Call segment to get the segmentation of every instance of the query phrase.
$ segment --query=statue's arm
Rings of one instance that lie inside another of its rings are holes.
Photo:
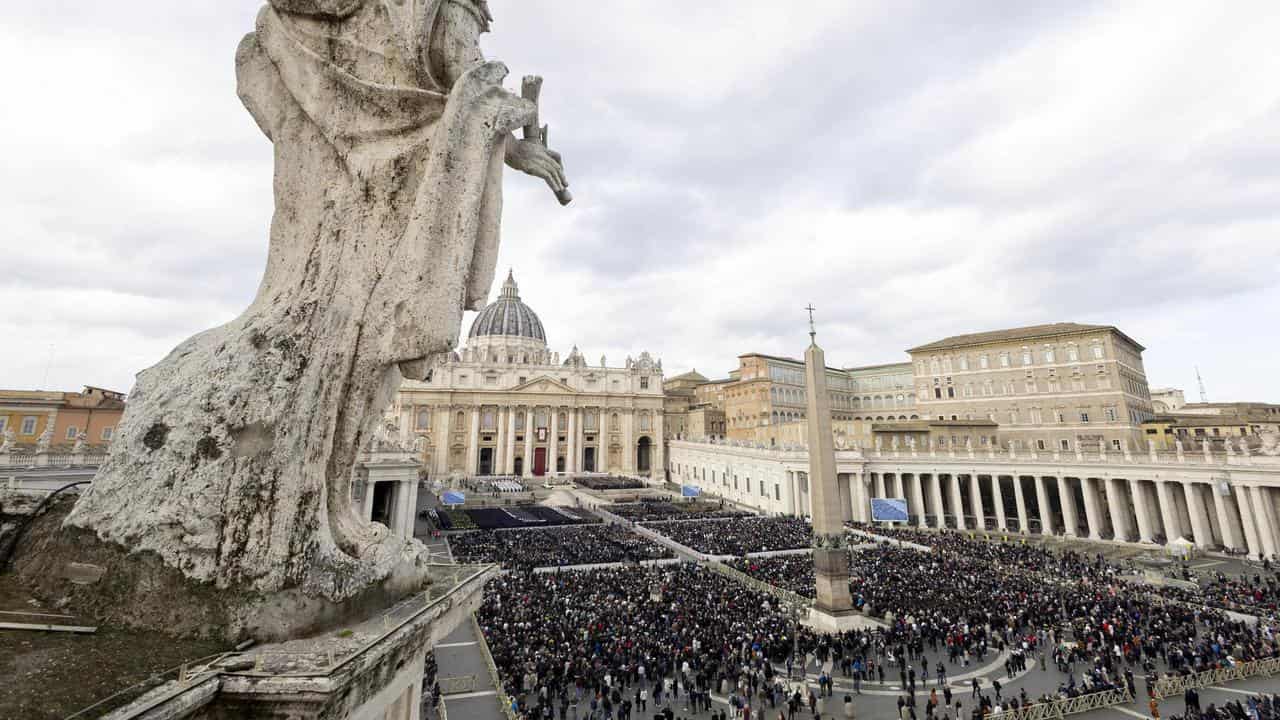
[[[469,0],[448,0],[444,4],[432,38],[431,47],[432,63],[442,71],[444,83],[451,88],[466,71],[486,61],[479,46],[479,37],[486,28],[486,19],[483,9]],[[508,166],[545,181],[552,190],[558,193],[568,187],[560,155],[547,149],[543,143],[518,139],[513,134],[506,137],[505,161]]]

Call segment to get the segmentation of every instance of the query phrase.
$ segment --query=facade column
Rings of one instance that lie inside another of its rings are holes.
[[[466,455],[466,465],[464,469],[464,473],[469,476],[473,477],[478,474],[478,459],[479,437],[480,411],[479,407],[471,407],[470,430]]]
[[[1059,495],[1064,521],[1064,536],[1071,537],[1076,537],[1079,529],[1079,519],[1073,491],[1068,477],[1057,477]]]
[[[982,497],[980,484],[980,476],[975,473],[970,475],[970,488],[971,504],[975,517],[975,522],[974,527],[978,530],[985,530],[985,512]]]
[[[1192,529],[1195,536],[1194,541],[1197,547],[1204,549],[1212,546],[1212,534],[1206,508],[1201,493],[1194,482],[1183,482],[1182,485],[1189,513],[1191,517]]]
[[[963,506],[961,486],[959,476],[951,473],[950,478],[951,497],[956,523],[956,529],[961,530],[966,529],[966,525]]]
[[[1277,553],[1277,537],[1275,520],[1272,513],[1271,500],[1267,493],[1267,488],[1255,486],[1250,488],[1250,494],[1252,498],[1251,506],[1260,538],[1260,543],[1266,557],[1275,557]]]
[[[787,472],[791,487],[793,499],[793,508],[795,517],[802,518],[804,515],[800,485],[799,472],[792,470]]]
[[[505,444],[507,426],[504,415],[505,410],[502,406],[498,406],[495,411],[495,421],[497,433],[495,446],[493,455],[492,474],[497,475],[505,475]]]
[[[913,492],[918,512],[918,527],[922,529],[928,528],[926,512],[926,505],[922,478],[919,473],[912,473]]]
[[[443,421],[440,423],[441,431],[437,448],[437,464],[438,470],[441,476],[447,476],[449,469],[448,465],[451,446],[451,425],[453,418],[452,408],[446,405],[443,410]]]
[[[552,407],[550,412],[549,429],[547,471],[547,476],[555,476],[557,469],[559,424],[559,417],[560,409],[557,407]]]
[[[1242,523],[1242,533],[1248,549],[1249,557],[1259,561],[1264,553],[1258,532],[1259,528],[1252,507],[1252,501],[1247,486],[1233,486],[1232,506],[1234,505]]]
[[[1033,477],[1037,499],[1040,524],[1040,535],[1045,536],[1054,534],[1054,528],[1052,510],[1050,505],[1047,485],[1048,479],[1040,476]]]
[[[858,473],[858,485],[860,497],[858,512],[862,522],[869,524],[871,522],[870,507],[870,479],[866,471]]]
[[[624,436],[623,440],[622,465],[624,474],[636,475],[636,457],[635,418],[634,409],[627,409],[623,412],[622,419]]]
[[[875,485],[875,498],[886,498],[885,487],[885,481],[883,473],[873,473],[873,478]]]
[[[1089,526],[1089,538],[1095,540],[1101,540],[1101,514],[1099,504],[1099,499],[1096,486],[1093,478],[1080,477],[1083,494],[1087,522]]]
[[[943,496],[940,476],[936,473],[930,474],[929,483],[930,491],[933,501],[935,516],[934,527],[941,529],[945,529],[945,510],[943,502]]]
[[[1099,479],[1106,491],[1106,497],[1112,525],[1113,537],[1118,541],[1128,541],[1131,533],[1128,510],[1128,506],[1124,498],[1124,487],[1121,480],[1110,478]]]
[[[1022,534],[1029,534],[1029,528],[1028,513],[1022,483],[1022,477],[1016,473],[1012,477],[1015,494],[1015,504],[1018,515],[1019,531]]]
[[[1140,543],[1149,544],[1153,543],[1152,524],[1152,519],[1145,489],[1140,481],[1132,479],[1128,481],[1131,495],[1133,499]]]
[[[507,409],[504,466],[504,474],[510,475],[514,475],[515,444],[516,430],[516,418],[517,408],[513,406]]]
[[[990,475],[992,486],[993,501],[997,523],[997,529],[1003,532],[1008,532],[1008,525],[1007,518],[1004,506],[1003,493],[1001,486],[1001,476],[997,474]]]
[[[580,451],[581,442],[579,436],[580,426],[578,420],[578,415],[580,411],[577,407],[569,409],[568,426],[567,450],[566,455],[566,472],[572,474],[577,472],[578,464],[578,455]]]
[[[523,478],[533,478],[533,459],[534,427],[536,408],[532,406],[526,408],[526,424],[524,437],[525,437],[522,473]]]
[[[1216,486],[1211,486],[1217,520],[1219,525],[1224,546],[1230,549],[1240,549],[1244,546],[1238,524],[1233,524],[1230,509],[1227,502],[1231,497],[1221,495]]]

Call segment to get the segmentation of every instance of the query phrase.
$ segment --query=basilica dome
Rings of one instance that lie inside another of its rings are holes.
[[[542,324],[535,312],[520,300],[517,284],[510,272],[507,279],[503,285],[498,299],[481,310],[472,324],[468,338],[480,338],[498,336],[528,338],[545,344],[546,338]]]

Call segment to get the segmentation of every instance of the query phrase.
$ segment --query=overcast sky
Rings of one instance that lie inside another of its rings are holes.
[[[1194,390],[1198,364],[1212,400],[1280,400],[1280,2],[1254,2],[988,2],[805,0],[489,0],[497,20],[484,50],[511,67],[510,88],[527,72],[545,75],[543,118],[565,160],[577,201],[562,210],[543,184],[509,172],[500,268],[514,267],[524,299],[540,314],[553,348],[564,354],[576,342],[593,362],[648,350],[663,359],[668,376],[695,367],[708,376],[723,376],[747,350],[799,356],[807,340],[804,305],[813,302],[830,365],[905,361],[904,348],[959,333],[1054,321],[1113,323],[1144,344],[1149,382]],[[7,7],[0,35],[7,98],[0,106],[0,234],[0,387],[74,389],[88,383],[127,391],[135,374],[192,334],[235,317],[252,298],[263,269],[271,204],[271,149],[235,96],[233,50],[252,22],[260,0],[43,1]]]

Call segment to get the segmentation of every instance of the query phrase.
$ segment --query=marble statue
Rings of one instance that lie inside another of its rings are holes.
[[[83,430],[76,435],[72,451],[73,454],[83,454],[87,448],[88,440],[87,435]]]
[[[537,130],[537,103],[503,88],[507,67],[484,59],[477,42],[493,20],[483,0],[269,0],[235,54],[239,97],[275,150],[275,208],[266,267],[255,299],[237,319],[192,337],[138,377],[108,459],[66,522],[93,532],[99,541],[157,557],[192,581],[263,598],[288,591],[307,603],[344,603],[375,587],[386,592],[411,592],[425,583],[427,550],[357,516],[351,501],[351,473],[358,450],[368,446],[405,373],[422,374],[455,348],[464,310],[481,308],[490,291],[498,251],[503,164],[541,179],[557,194],[566,195],[564,166]]]
[[[16,432],[11,428],[6,428],[3,433],[2,441],[0,441],[0,453],[11,453],[16,447]]]
[[[1262,455],[1274,457],[1280,455],[1280,433],[1273,431],[1263,431],[1259,434],[1260,440],[1260,451]]]
[[[38,436],[36,446],[36,452],[40,454],[48,453],[51,451],[54,435],[54,423],[51,418],[46,424],[44,431]]]

